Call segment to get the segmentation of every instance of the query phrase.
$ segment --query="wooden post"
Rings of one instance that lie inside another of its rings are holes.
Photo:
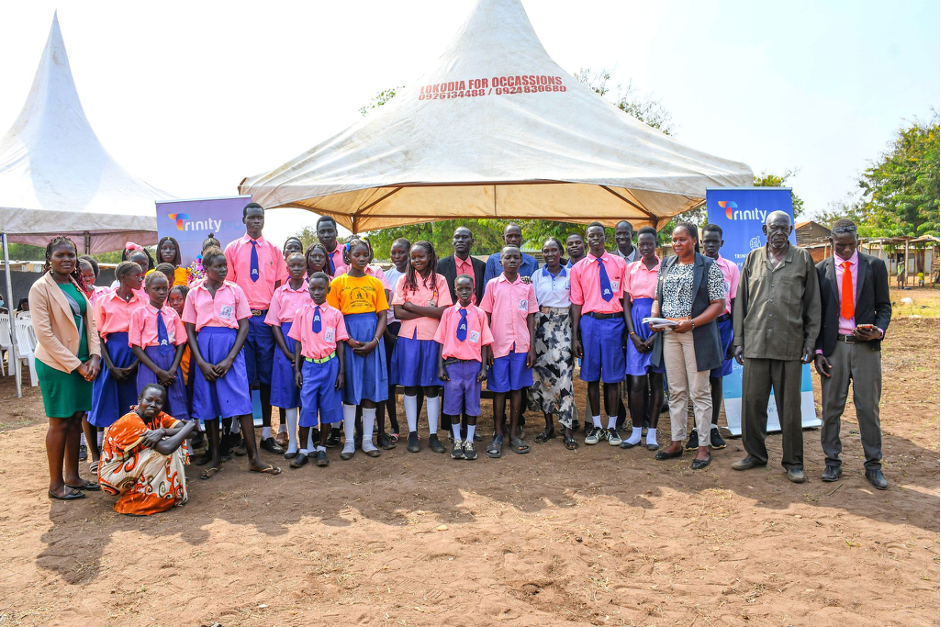
[[[903,282],[903,286],[908,286],[908,270],[909,248],[909,241],[907,237],[905,240],[904,259]]]

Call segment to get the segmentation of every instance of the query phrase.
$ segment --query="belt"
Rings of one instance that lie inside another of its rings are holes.
[[[459,363],[474,362],[479,363],[479,360],[469,359],[459,359],[455,357],[448,357],[443,360],[444,365],[450,365],[455,363]]]
[[[569,315],[570,309],[566,307],[552,307],[540,306],[539,310],[541,313],[546,314],[565,315]]]
[[[325,363],[332,359],[336,356],[336,352],[334,351],[328,355],[324,357],[315,359],[316,358],[305,357],[305,361],[317,364]]]
[[[251,314],[254,318],[255,317],[263,316],[267,314],[267,310],[259,310],[253,309],[251,310]]]
[[[855,335],[845,335],[841,334],[837,336],[837,340],[847,343],[854,344],[859,342]]]
[[[731,314],[727,313],[720,316],[716,319],[718,323],[724,322],[729,320],[732,318]]]
[[[609,319],[622,316],[621,312],[615,313],[606,313],[592,312],[588,312],[583,314],[599,320]]]

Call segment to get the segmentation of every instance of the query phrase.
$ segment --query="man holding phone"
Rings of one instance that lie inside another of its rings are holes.
[[[835,255],[816,265],[821,290],[822,324],[816,344],[815,368],[821,376],[823,424],[821,430],[822,447],[826,456],[826,466],[821,480],[828,482],[837,481],[842,475],[840,428],[851,378],[860,435],[865,455],[865,476],[876,489],[886,489],[888,484],[881,471],[881,430],[879,418],[879,406],[881,394],[881,342],[891,319],[891,304],[886,264],[880,259],[858,252],[857,226],[849,219],[840,219],[833,224],[830,239]]]

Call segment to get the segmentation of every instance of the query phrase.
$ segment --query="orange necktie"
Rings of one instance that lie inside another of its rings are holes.
[[[848,320],[854,318],[854,303],[853,282],[850,268],[851,262],[843,262],[842,292],[841,299],[841,317]]]

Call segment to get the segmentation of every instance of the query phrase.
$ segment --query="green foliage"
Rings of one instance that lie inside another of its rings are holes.
[[[22,261],[45,261],[45,248],[41,247],[24,244],[18,244],[12,243],[8,245],[9,257],[11,260]]]
[[[573,75],[576,79],[616,106],[622,111],[653,128],[657,129],[667,135],[672,135],[674,128],[669,112],[664,108],[660,100],[655,100],[650,94],[640,94],[631,81],[625,86],[617,85],[613,91],[609,84],[611,77],[610,71],[603,68],[597,71],[583,68]]]
[[[916,237],[925,234],[939,235],[939,225],[939,126],[938,117],[936,113],[933,119],[926,123],[915,122],[906,128],[900,129],[879,162],[866,169],[858,183],[864,194],[856,212],[866,218],[872,235],[885,237],[906,236]]]
[[[404,89],[404,85],[386,89],[378,92],[366,106],[360,108],[361,115],[365,116],[373,110],[389,102],[396,94],[398,90]]]
[[[788,180],[799,172],[796,168],[792,170],[786,170],[783,175],[778,175],[770,173],[762,172],[760,176],[756,176],[753,183],[755,187],[785,187]],[[793,215],[796,220],[803,212],[803,200],[792,192]]]
[[[313,226],[305,226],[300,231],[296,232],[294,236],[301,240],[305,250],[312,244],[317,241],[316,228]]]

